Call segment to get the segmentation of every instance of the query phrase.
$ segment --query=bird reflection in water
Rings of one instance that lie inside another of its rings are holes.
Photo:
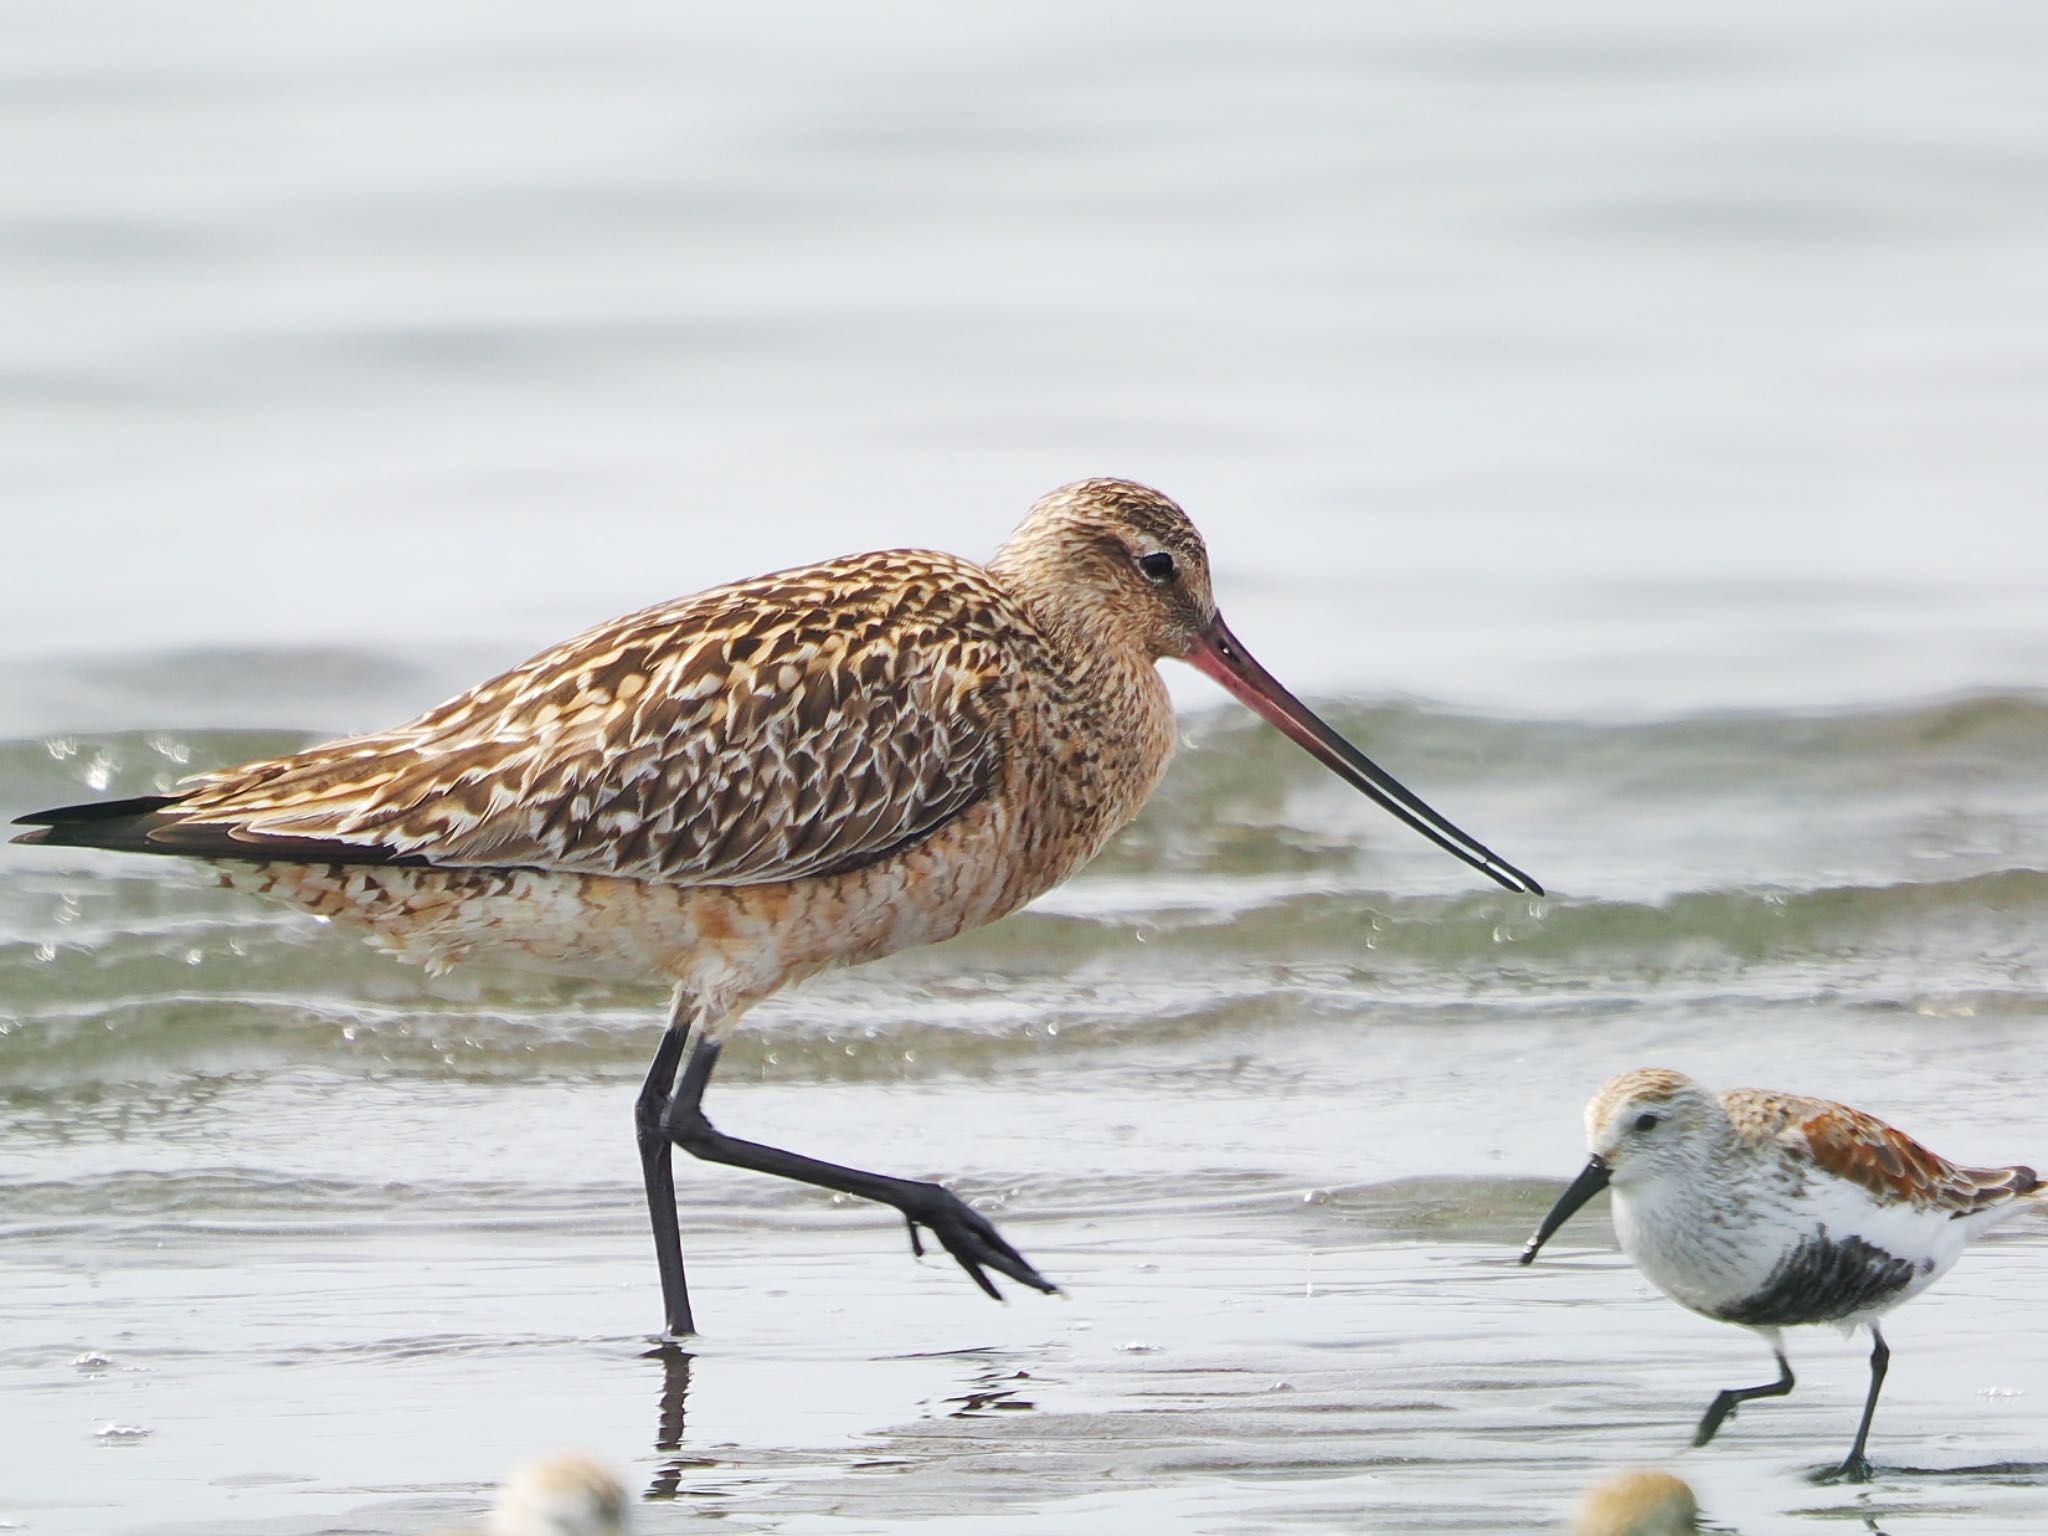
[[[668,1340],[646,1351],[642,1358],[660,1361],[662,1370],[662,1382],[659,1394],[655,1450],[664,1455],[642,1499],[648,1502],[665,1502],[693,1494],[681,1486],[685,1473],[718,1465],[714,1458],[687,1457],[680,1455],[685,1433],[687,1401],[691,1384],[694,1355]]]

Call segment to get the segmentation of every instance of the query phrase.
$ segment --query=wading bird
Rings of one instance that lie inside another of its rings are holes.
[[[599,977],[652,976],[674,984],[669,1022],[636,1105],[636,1127],[670,1333],[693,1333],[670,1166],[672,1144],[698,1157],[889,1204],[904,1216],[915,1254],[927,1229],[986,1293],[998,1296],[987,1270],[1044,1292],[1055,1289],[982,1216],[940,1185],[864,1172],[725,1135],[701,1106],[727,1028],[750,1006],[788,982],[986,925],[1068,878],[1135,814],[1168,765],[1176,728],[1158,659],[1189,661],[1402,821],[1510,890],[1540,894],[1537,884],[1439,816],[1317,718],[1253,660],[1217,615],[1203,541],[1180,508],[1156,490],[1101,478],[1072,484],[1043,497],[987,566],[927,550],[860,554],[724,586],[602,624],[398,727],[198,776],[177,794],[67,807],[27,817],[25,841],[214,859],[226,884],[290,900],[433,968],[483,955]]]
[[[1664,1295],[1706,1317],[1748,1326],[1769,1342],[1780,1372],[1772,1384],[1720,1391],[1698,1425],[1693,1444],[1704,1447],[1741,1402],[1791,1393],[1795,1383],[1781,1340],[1784,1326],[1826,1323],[1868,1327],[1873,1339],[1867,1399],[1852,1449],[1829,1479],[1869,1480],[1865,1446],[1890,1355],[1877,1319],[1938,1280],[1978,1234],[2048,1198],[2048,1191],[2029,1167],[1973,1168],[1955,1165],[1867,1113],[1829,1101],[1747,1088],[1712,1094],[1678,1072],[1645,1068],[1615,1076],[1598,1090],[1585,1110],[1590,1161],[1549,1212],[1520,1255],[1526,1265],[1566,1220],[1602,1188],[1612,1187],[1614,1226],[1624,1252]]]

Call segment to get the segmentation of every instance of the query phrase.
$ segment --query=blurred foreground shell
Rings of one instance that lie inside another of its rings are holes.
[[[1574,1536],[1689,1536],[1698,1531],[1698,1505],[1692,1489],[1680,1478],[1661,1471],[1634,1469],[1616,1474],[1591,1487],[1584,1496],[1572,1527]]]
[[[484,1524],[447,1530],[442,1536],[626,1536],[628,1499],[622,1482],[610,1469],[588,1456],[561,1453],[524,1465],[509,1478]]]

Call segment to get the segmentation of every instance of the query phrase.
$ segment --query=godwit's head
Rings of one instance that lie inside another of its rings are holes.
[[[1126,649],[1148,661],[1188,657],[1216,618],[1205,544],[1185,512],[1163,493],[1123,479],[1090,479],[1063,486],[1040,499],[990,565],[1038,612],[1048,615],[1086,645]]]
[[[1614,1186],[1618,1198],[1648,1195],[1656,1186],[1702,1178],[1729,1128],[1726,1114],[1717,1098],[1685,1075],[1666,1069],[1637,1069],[1613,1077],[1596,1090],[1584,1113],[1590,1158],[1576,1180],[1561,1195],[1523,1251],[1521,1262],[1528,1263],[1554,1232],[1601,1189]]]
[[[1089,479],[1065,486],[1040,499],[989,567],[1072,645],[1120,651],[1149,662],[1172,657],[1195,666],[1404,823],[1510,890],[1541,895],[1541,886],[1443,818],[1334,731],[1260,666],[1220,619],[1214,599],[1205,544],[1185,513],[1163,493],[1124,479]]]

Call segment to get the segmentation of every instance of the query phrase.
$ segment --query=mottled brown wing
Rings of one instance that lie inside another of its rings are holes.
[[[1871,1114],[1830,1101],[1788,1095],[1750,1093],[1750,1108],[1756,1119],[1768,1122],[1780,1146],[1830,1174],[1860,1186],[1885,1199],[1964,1216],[2033,1191],[2039,1184],[2032,1169],[2019,1166],[1991,1169],[1965,1167],[1951,1162]]]
[[[198,791],[157,815],[149,839],[169,851],[256,857],[273,840],[307,859],[309,847],[349,846],[451,867],[525,867],[691,884],[760,884],[852,867],[926,836],[990,791],[1002,757],[1003,640],[1023,622],[981,570],[949,556],[893,551],[784,572],[628,616],[574,638],[399,728],[205,776]]]

